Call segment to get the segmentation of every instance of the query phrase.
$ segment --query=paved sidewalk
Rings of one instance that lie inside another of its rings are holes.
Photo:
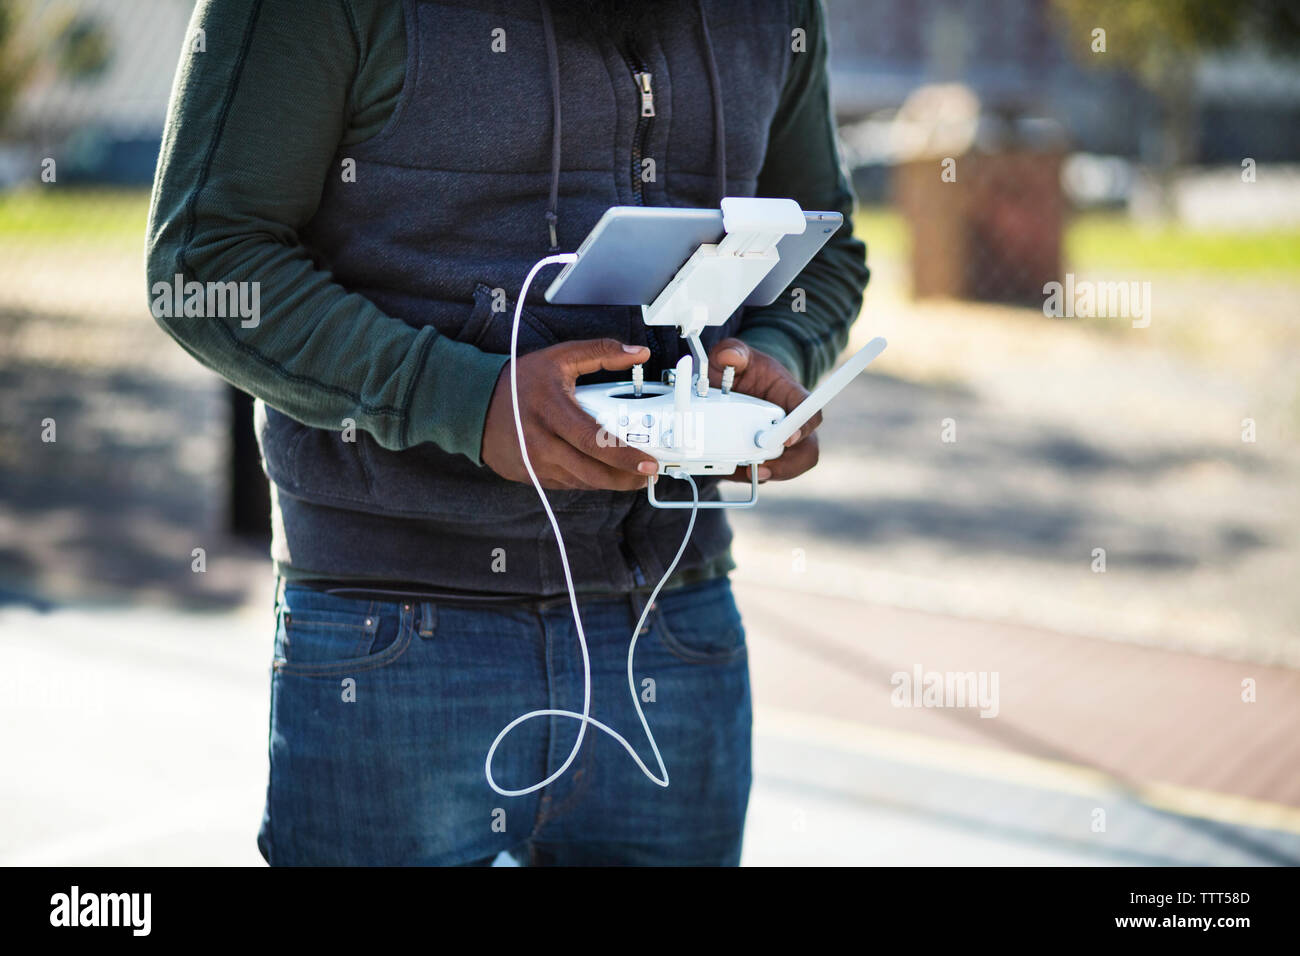
[[[737,592],[748,622],[756,701],[756,776],[745,855],[746,864],[1227,864],[1300,862],[1300,815],[1294,777],[1297,743],[1280,730],[1286,707],[1294,707],[1296,674],[1254,669],[1262,701],[1253,705],[1227,703],[1239,666],[1023,629],[1010,629],[739,585]],[[0,609],[0,672],[7,676],[0,702],[0,750],[7,770],[0,782],[0,864],[167,864],[260,865],[254,842],[264,788],[269,592],[237,612],[217,614],[111,609]],[[915,660],[929,669],[994,667],[1001,671],[999,716],[985,720],[966,712],[890,707],[888,675]],[[1109,689],[1096,677],[1112,663],[1155,654],[1137,667],[1152,686],[1140,690],[1135,679]],[[1185,712],[1189,683],[1204,689],[1229,684],[1223,695],[1206,692]],[[1259,742],[1254,760],[1231,748],[1243,735]],[[1183,770],[1175,755],[1195,749],[1198,757]],[[1099,807],[1106,813],[1104,832],[1092,830]],[[1114,703],[1141,696],[1141,707]]]
[[[873,813],[886,809],[997,841],[979,862],[1012,862],[1021,848],[1079,856],[1106,863],[1300,865],[1300,673],[1011,625],[957,619],[780,589],[765,582],[736,585],[749,632],[758,722],[758,769],[768,787],[802,794],[817,806],[829,799]],[[911,679],[918,665],[924,672],[997,674],[996,716],[982,718],[975,707],[900,707],[891,700],[902,674]],[[924,840],[898,856],[888,840],[883,849],[893,862],[956,862],[967,857],[956,845]],[[858,862],[881,862],[875,843],[854,848]],[[1254,680],[1257,702],[1242,702],[1242,680]]]
[[[1280,804],[1300,826],[1300,672],[1054,633],[1024,626],[964,620],[822,596],[812,600],[798,591],[741,583],[736,586],[755,652],[756,694],[763,706],[806,713],[1085,768],[1132,789],[1163,783]],[[910,678],[918,664],[925,671],[997,674],[999,698],[996,716],[982,719],[975,708],[961,709],[893,706],[891,677],[901,672]],[[1256,702],[1242,702],[1242,681],[1254,681]]]

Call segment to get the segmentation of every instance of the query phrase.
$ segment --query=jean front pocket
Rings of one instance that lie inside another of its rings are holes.
[[[341,598],[301,588],[289,587],[278,610],[273,668],[278,672],[323,676],[334,676],[382,667],[397,660],[409,648],[415,629],[415,612],[412,605]]]
[[[678,658],[697,663],[728,663],[736,660],[746,653],[745,637],[742,620],[727,580],[723,578],[701,584],[689,586],[662,594],[657,602],[657,612],[652,616],[653,628],[663,645]]]

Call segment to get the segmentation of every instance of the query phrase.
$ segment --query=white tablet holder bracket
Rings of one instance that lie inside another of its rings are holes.
[[[702,243],[650,305],[642,306],[644,324],[651,326],[676,326],[689,344],[695,360],[695,393],[701,397],[708,395],[707,360],[699,335],[706,327],[723,325],[779,262],[777,244],[786,235],[803,233],[807,224],[800,205],[791,199],[729,197],[721,201],[725,235],[719,243]]]
[[[631,382],[585,386],[576,389],[579,404],[619,441],[642,449],[660,461],[659,475],[729,475],[742,466],[750,466],[750,498],[697,502],[700,508],[752,508],[758,497],[757,464],[780,455],[786,441],[885,348],[885,339],[875,338],[830,376],[789,414],[775,404],[731,390],[733,370],[726,369],[719,389],[709,389],[707,357],[699,336],[706,327],[723,325],[779,262],[778,243],[786,235],[803,233],[807,223],[801,207],[792,199],[727,197],[721,203],[725,235],[720,242],[701,244],[651,304],[642,306],[643,320],[648,326],[676,326],[689,344],[690,353],[682,356],[664,384],[645,384],[641,365],[634,368]],[[693,501],[663,501],[655,495],[656,475],[646,489],[651,504],[660,508],[692,508]]]

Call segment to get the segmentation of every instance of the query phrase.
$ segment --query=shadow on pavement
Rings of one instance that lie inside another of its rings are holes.
[[[0,519],[6,543],[0,550],[0,603],[44,604],[82,601],[137,602],[196,609],[216,609],[243,603],[256,576],[270,574],[266,540],[226,533],[228,410],[220,382],[194,365],[187,380],[139,366],[140,355],[119,355],[74,367],[42,361],[12,361],[0,370]],[[75,337],[79,323],[71,319],[48,324],[53,333]],[[195,571],[195,548],[202,548],[204,571]],[[1,316],[11,334],[18,323],[8,314]]]

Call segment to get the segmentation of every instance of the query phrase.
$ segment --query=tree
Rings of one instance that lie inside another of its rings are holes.
[[[1083,62],[1105,68],[1130,69],[1162,104],[1163,148],[1156,161],[1167,204],[1174,170],[1194,157],[1195,137],[1194,71],[1199,57],[1205,53],[1246,45],[1255,45],[1287,56],[1300,52],[1300,4],[1294,0],[1053,0],[1053,5],[1064,15]]]
[[[107,31],[94,19],[79,13],[73,5],[57,6],[33,16],[30,4],[20,4],[10,0],[0,0],[0,130],[4,129],[18,96],[38,71],[48,70],[60,76],[79,81],[92,79],[103,73],[111,59],[111,46]]]
[[[18,94],[26,82],[36,62],[35,54],[18,36],[19,19],[11,0],[0,0],[0,128],[2,128]]]

